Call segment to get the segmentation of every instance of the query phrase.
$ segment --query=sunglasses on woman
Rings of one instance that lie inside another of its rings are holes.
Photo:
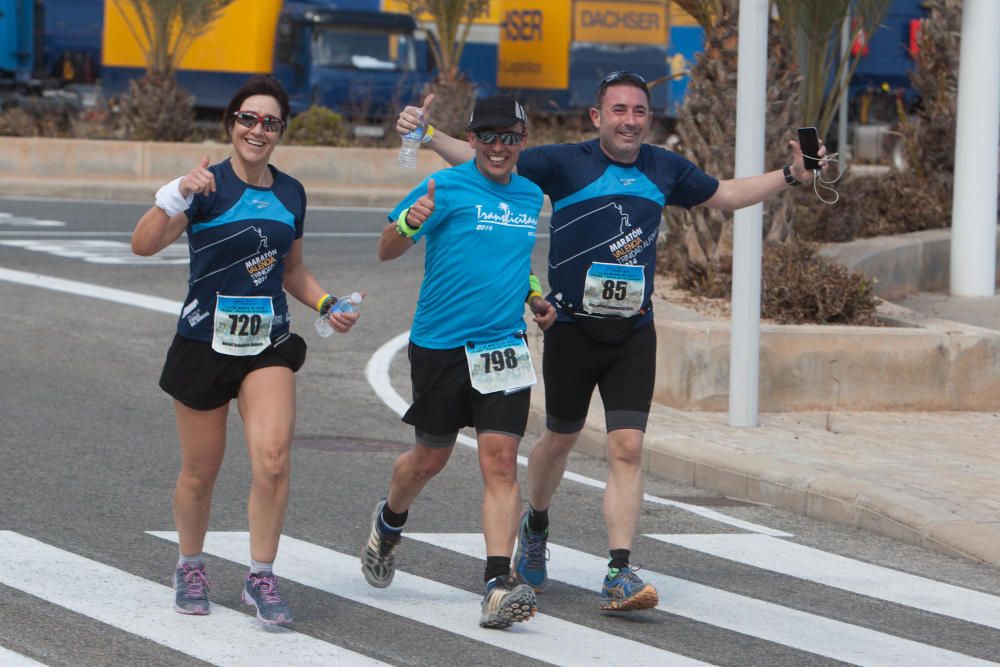
[[[252,111],[236,111],[233,115],[239,124],[249,129],[253,129],[260,122],[265,132],[274,133],[281,131],[285,124],[282,119],[271,115],[260,115]]]
[[[488,145],[492,145],[498,137],[502,144],[507,146],[518,145],[522,140],[525,134],[514,132],[477,131],[474,134],[479,142]]]

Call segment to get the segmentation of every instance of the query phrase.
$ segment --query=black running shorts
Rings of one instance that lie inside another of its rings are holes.
[[[606,428],[608,432],[619,429],[636,429],[645,431],[654,388],[656,352],[655,326],[650,324],[635,330],[626,342],[618,344],[596,342],[585,336],[577,324],[570,322],[557,322],[544,333],[543,364],[546,404],[546,427],[553,432],[567,434],[575,433],[583,429],[595,385],[599,388],[606,414]]]
[[[428,447],[443,448],[453,446],[461,427],[473,426],[478,433],[498,433],[521,439],[526,428],[530,404],[530,388],[508,394],[497,392],[482,394],[472,387],[464,348],[439,350],[420,347],[410,342],[407,355],[410,361],[413,403],[401,419],[415,428],[417,442]]]
[[[211,410],[222,406],[237,397],[243,379],[252,371],[271,366],[287,367],[294,373],[303,365],[306,355],[306,343],[299,335],[291,334],[277,345],[273,344],[255,356],[236,356],[221,354],[212,349],[211,343],[184,338],[177,333],[169,349],[158,385],[167,393],[186,406],[198,410]]]

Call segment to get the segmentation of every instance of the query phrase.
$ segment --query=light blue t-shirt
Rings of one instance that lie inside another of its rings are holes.
[[[524,305],[531,268],[530,262],[543,195],[539,187],[530,181],[514,174],[508,184],[499,184],[482,175],[473,161],[432,174],[399,203],[388,217],[393,221],[427,191],[427,179],[435,179],[435,210],[413,238],[415,242],[427,237],[424,274],[410,336],[413,344],[430,349],[449,349],[496,340],[524,329]]]

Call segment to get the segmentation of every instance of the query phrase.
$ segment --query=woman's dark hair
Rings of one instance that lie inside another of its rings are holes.
[[[277,101],[281,110],[281,117],[286,127],[290,114],[290,104],[288,95],[280,81],[269,75],[255,75],[243,84],[236,92],[231,99],[224,114],[223,120],[227,136],[231,136],[235,119],[234,114],[239,111],[243,103],[247,98],[257,95],[271,96]]]

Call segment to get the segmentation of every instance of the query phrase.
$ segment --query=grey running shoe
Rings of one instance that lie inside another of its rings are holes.
[[[536,533],[528,527],[528,513],[522,514],[518,535],[517,546],[513,559],[513,574],[517,580],[532,587],[537,592],[542,592],[547,582],[546,562],[548,555],[546,546],[547,542],[547,533]]]
[[[380,515],[388,499],[382,499],[376,505],[372,516],[370,533],[361,553],[362,572],[367,583],[374,587],[385,588],[391,584],[395,572],[394,557],[394,551],[401,539],[401,533],[383,532],[380,527]]]
[[[176,567],[173,583],[175,591],[175,599],[174,608],[178,613],[193,615],[206,615],[210,613],[210,607],[208,597],[208,591],[210,583],[205,573],[203,562],[195,566],[187,565]]]
[[[482,603],[482,613],[479,623],[480,627],[499,629],[509,628],[513,623],[526,621],[535,615],[537,608],[535,592],[529,585],[519,584],[510,576],[493,578],[487,585],[487,590]]]
[[[255,607],[257,619],[266,624],[287,624],[294,620],[286,602],[279,593],[277,585],[277,578],[272,574],[261,574],[247,573],[241,600],[246,604]]]

